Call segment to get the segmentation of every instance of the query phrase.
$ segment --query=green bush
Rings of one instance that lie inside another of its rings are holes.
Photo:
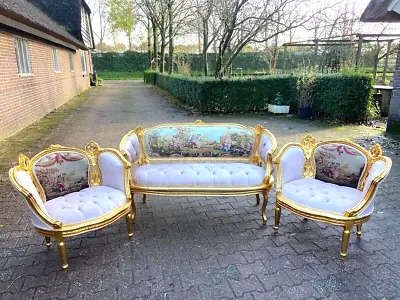
[[[99,77],[105,80],[129,80],[142,79],[143,77],[143,73],[141,72],[114,72],[102,71],[97,73]]]
[[[156,84],[170,93],[184,104],[197,108],[200,112],[250,112],[267,110],[268,103],[272,103],[278,94],[282,105],[290,105],[292,112],[297,112],[299,102],[298,83],[302,81],[297,76],[271,76],[252,78],[243,78],[224,80],[216,80],[212,78],[195,77],[161,74],[150,71],[146,71],[144,75],[146,82]],[[313,114],[318,118],[331,117],[349,121],[361,121],[367,119],[370,115],[372,88],[372,82],[370,76],[357,74],[332,74],[330,75],[317,75],[312,85],[313,92],[308,94],[313,98],[308,101],[312,104]]]
[[[316,117],[321,118],[327,116],[353,122],[367,120],[370,115],[370,111],[372,92],[372,79],[370,76],[361,74],[348,74],[335,74],[317,75],[315,80],[314,91],[314,97],[312,107],[313,113]]]
[[[94,67],[97,72],[102,72],[106,71],[111,72],[142,72],[148,68],[148,53],[132,52],[128,51],[123,53],[116,53],[112,52],[106,53],[98,53],[94,54],[92,58]]]
[[[156,84],[156,78],[157,72],[151,70],[147,70],[143,72],[143,76],[144,82],[154,84]]]

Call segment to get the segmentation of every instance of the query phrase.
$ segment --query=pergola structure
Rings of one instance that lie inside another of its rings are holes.
[[[383,82],[386,77],[387,70],[391,47],[391,44],[395,41],[400,39],[400,34],[366,34],[358,33],[356,34],[348,35],[337,37],[326,38],[307,40],[303,41],[291,42],[283,44],[285,53],[286,53],[288,47],[302,46],[314,48],[314,53],[317,54],[321,46],[337,47],[341,47],[346,46],[357,49],[355,60],[355,67],[357,68],[359,64],[361,55],[362,48],[363,44],[370,43],[383,42],[387,43],[387,47],[385,55],[384,67],[383,72]]]
[[[400,22],[400,0],[371,0],[361,17],[361,22]],[[397,55],[395,71],[394,76],[394,82],[393,89],[389,111],[388,121],[387,128],[387,132],[400,133],[400,46],[399,44]]]

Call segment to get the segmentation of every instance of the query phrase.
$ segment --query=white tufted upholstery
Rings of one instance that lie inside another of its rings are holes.
[[[102,216],[112,211],[126,202],[126,197],[124,192],[105,186],[99,186],[95,187],[90,187],[74,193],[68,194],[64,196],[52,199],[44,204],[47,214],[56,220],[61,221],[65,225],[71,224],[97,218]],[[35,226],[41,228],[45,229],[42,222],[39,222],[32,220]]]
[[[265,161],[266,157],[266,153],[272,148],[273,142],[272,142],[270,137],[265,133],[263,133],[261,137],[259,148],[259,154],[262,160]]]
[[[362,198],[362,192],[357,189],[328,183],[314,179],[305,178],[303,179],[299,179],[283,185],[282,191],[282,195],[287,198],[296,203],[312,209],[339,214],[344,214],[346,210],[354,207]],[[370,215],[373,210],[373,205],[369,205],[364,211],[360,213],[360,216]]]
[[[104,152],[99,155],[99,166],[101,171],[102,179],[102,186],[107,186],[124,192],[125,185],[124,184],[124,165],[118,157],[114,153],[110,152]]]
[[[128,138],[125,143],[123,150],[127,153],[129,162],[132,162],[139,158],[140,150],[140,146],[138,138],[136,134],[134,133],[132,133]]]
[[[262,184],[265,174],[265,169],[255,165],[243,163],[173,163],[169,164],[150,164],[141,166],[136,168],[132,168],[132,176],[135,183],[140,186],[181,186],[185,187],[192,186],[215,187],[226,187],[233,186],[237,187],[244,186],[257,186]]]
[[[280,163],[280,167],[282,175],[282,184],[295,180],[303,178],[302,172],[303,168],[304,156],[303,150],[299,147],[295,146],[289,146],[284,153],[281,158]]]

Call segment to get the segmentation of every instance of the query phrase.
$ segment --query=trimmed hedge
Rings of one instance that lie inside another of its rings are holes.
[[[282,104],[291,106],[291,111],[296,114],[298,106],[298,91],[297,86],[298,76],[270,76],[254,78],[246,78],[223,80],[218,80],[207,78],[160,74],[153,72],[145,72],[144,77],[146,82],[155,84],[166,90],[184,104],[197,108],[200,112],[250,112],[267,110],[267,107],[279,92],[283,99]],[[316,75],[311,100],[314,117],[319,118],[328,117],[353,122],[366,120],[370,115],[370,111],[372,92],[372,80],[370,76],[355,74],[330,74],[326,75]]]
[[[190,77],[175,75],[156,74],[155,84],[168,91],[175,97],[185,104],[196,108],[203,112],[250,112],[266,110],[268,105],[273,99],[278,92],[282,95],[284,104],[290,105],[293,109],[297,109],[297,104],[296,77],[292,76],[272,76],[256,78],[221,80],[217,80],[209,78]],[[149,83],[154,83],[152,76],[154,76],[154,72],[145,72],[145,81]]]
[[[372,85],[372,77],[358,74],[327,74],[325,75],[317,75],[315,80],[314,91],[314,98],[312,104],[313,115],[320,118],[327,116],[353,122],[367,120],[370,116],[371,100],[373,92]]]

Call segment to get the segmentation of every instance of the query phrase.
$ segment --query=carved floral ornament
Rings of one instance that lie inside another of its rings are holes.
[[[304,150],[306,158],[308,158],[309,159],[311,155],[311,152],[313,148],[316,144],[317,143],[315,139],[315,138],[310,135],[306,135],[306,136],[302,138],[301,143],[302,146]]]
[[[30,168],[30,161],[29,157],[23,154],[20,154],[18,158],[18,166],[24,170],[28,171]]]
[[[383,152],[381,146],[378,144],[375,145],[370,148],[370,152],[373,158],[377,158],[383,155]]]

